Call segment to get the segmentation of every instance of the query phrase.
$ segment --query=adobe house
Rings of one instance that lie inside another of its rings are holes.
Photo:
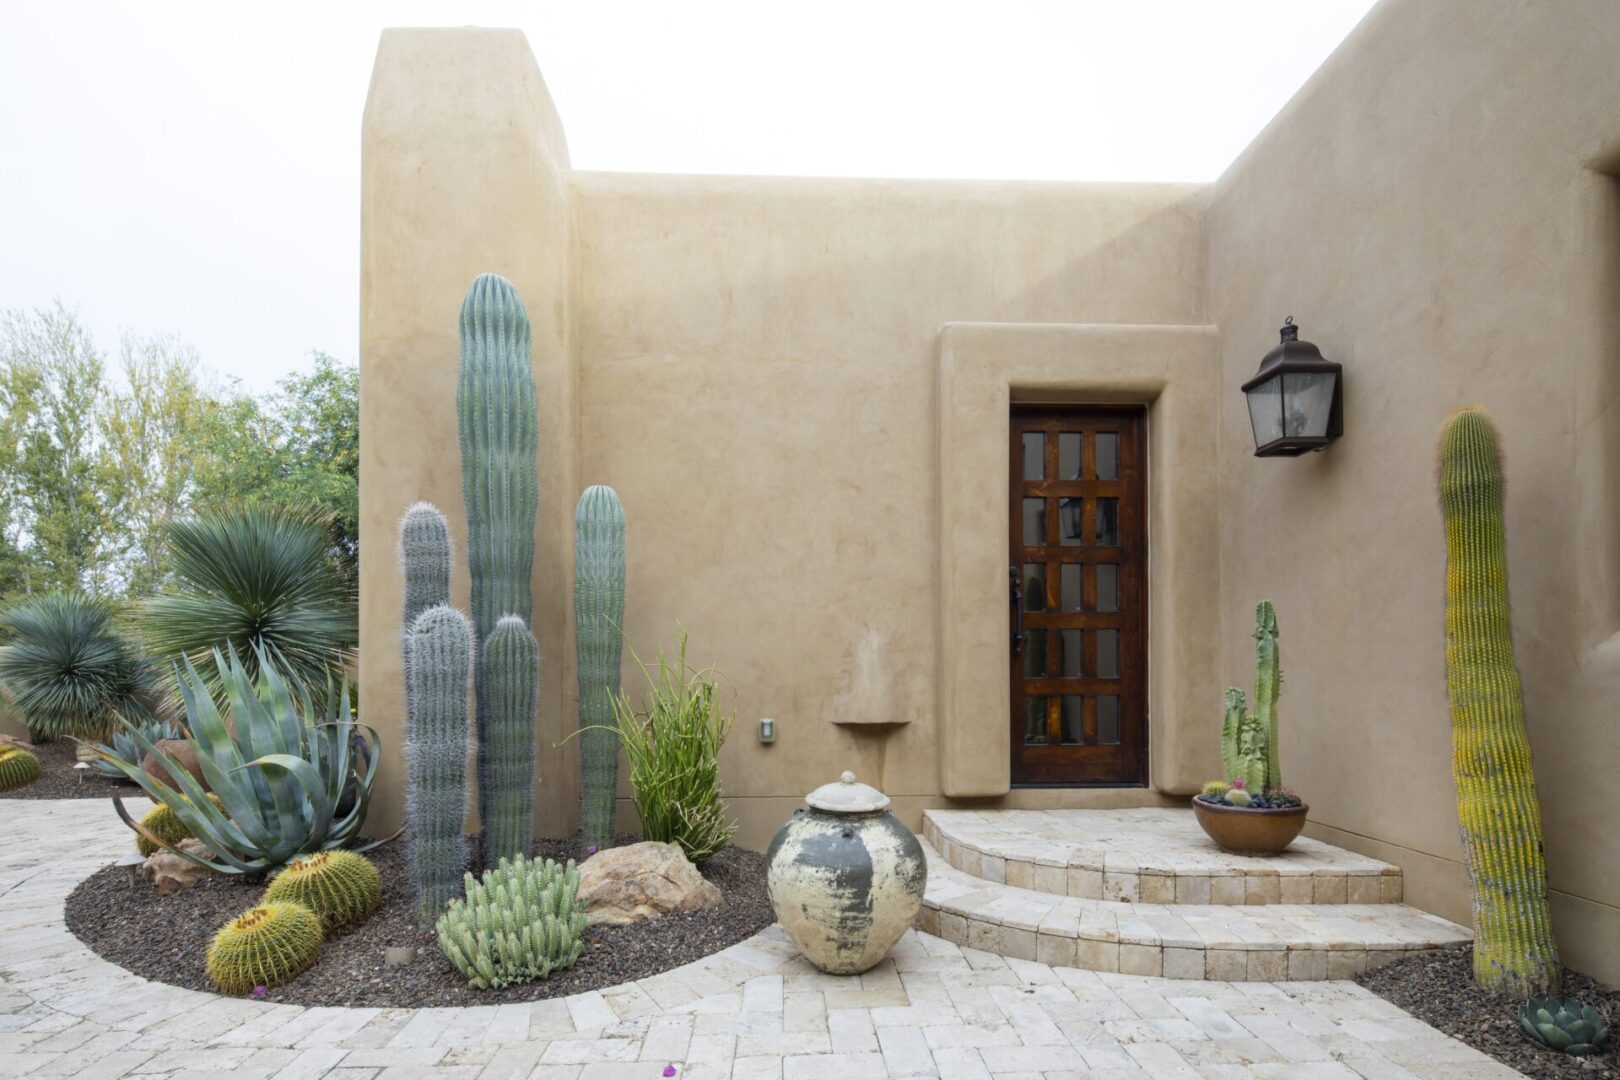
[[[1444,548],[1434,480],[1435,437],[1452,409],[1484,404],[1504,432],[1514,628],[1544,813],[1554,917],[1567,963],[1613,981],[1620,967],[1620,202],[1620,21],[1608,0],[1385,0],[1213,185],[935,182],[605,174],[572,170],[564,130],[522,33],[504,30],[389,30],[382,38],[363,124],[362,523],[361,698],[386,742],[377,827],[401,817],[400,575],[387,541],[405,505],[428,498],[464,533],[454,407],[460,297],[476,273],[495,270],[516,282],[531,312],[541,417],[541,510],[534,582],[542,664],[540,832],[570,832],[578,812],[575,686],[570,612],[573,505],[586,484],[615,486],[628,512],[628,642],[646,658],[687,626],[693,657],[726,673],[738,722],[724,754],[725,786],[745,844],[762,845],[810,789],[849,769],[884,790],[914,829],[925,809],[1177,806],[1217,771],[1222,688],[1252,679],[1254,602],[1272,598],[1281,621],[1283,758],[1289,782],[1313,807],[1308,835],[1401,866],[1408,903],[1468,923],[1468,888],[1458,840],[1444,667]],[[1258,458],[1242,391],[1287,315],[1344,370],[1344,435],[1319,454]],[[1013,655],[1015,578],[1023,595],[1024,655]],[[775,718],[776,741],[759,740],[759,718]],[[643,685],[627,655],[625,687]]]

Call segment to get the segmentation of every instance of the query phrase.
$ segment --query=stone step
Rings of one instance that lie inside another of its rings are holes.
[[[1266,904],[1392,904],[1402,902],[1403,878],[1397,866],[1302,836],[1278,856],[1260,857],[1228,854],[1209,841],[1188,809],[1159,807],[1110,810],[926,810],[922,836],[955,868],[983,880],[1061,896],[1159,904],[1253,905]]]
[[[1151,904],[1098,900],[1052,894],[978,879],[951,866],[927,843],[929,880],[917,927],[955,943],[1004,956],[1106,972],[1227,981],[1341,980],[1414,952],[1470,940],[1472,934],[1462,926],[1402,904],[1273,905]]]

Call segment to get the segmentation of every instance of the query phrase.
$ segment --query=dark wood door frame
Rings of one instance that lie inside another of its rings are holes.
[[[1012,782],[1014,786],[1134,786],[1148,783],[1147,655],[1146,410],[1141,406],[1013,405],[1010,426],[1009,583],[1013,599],[1009,654],[1011,676]]]

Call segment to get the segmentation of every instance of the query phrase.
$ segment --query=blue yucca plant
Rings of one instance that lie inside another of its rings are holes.
[[[220,802],[215,806],[195,777],[136,728],[125,725],[143,755],[153,754],[177,786],[172,786],[125,762],[106,758],[155,800],[173,811],[213,856],[208,860],[180,851],[181,855],[223,874],[259,873],[273,869],[299,855],[349,846],[357,839],[364,820],[379,758],[375,730],[352,721],[347,684],[319,707],[307,692],[293,689],[267,651],[258,652],[256,680],[234,652],[213,651],[214,669],[220,672],[232,725],[227,726],[204,677],[188,659],[177,677],[186,712],[189,739],[208,787]],[[113,796],[118,815],[139,834],[161,843],[127,813],[119,796]]]

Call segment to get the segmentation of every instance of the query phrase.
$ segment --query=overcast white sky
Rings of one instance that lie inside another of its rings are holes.
[[[522,26],[561,113],[575,168],[631,171],[1076,180],[1213,180],[1370,9],[1373,0],[841,0],[489,2],[91,2],[52,0],[0,7],[0,308],[34,307],[58,298],[80,313],[109,352],[120,329],[173,332],[196,346],[207,364],[262,390],[321,350],[352,360],[357,352],[359,126],[379,29],[391,25]]]

